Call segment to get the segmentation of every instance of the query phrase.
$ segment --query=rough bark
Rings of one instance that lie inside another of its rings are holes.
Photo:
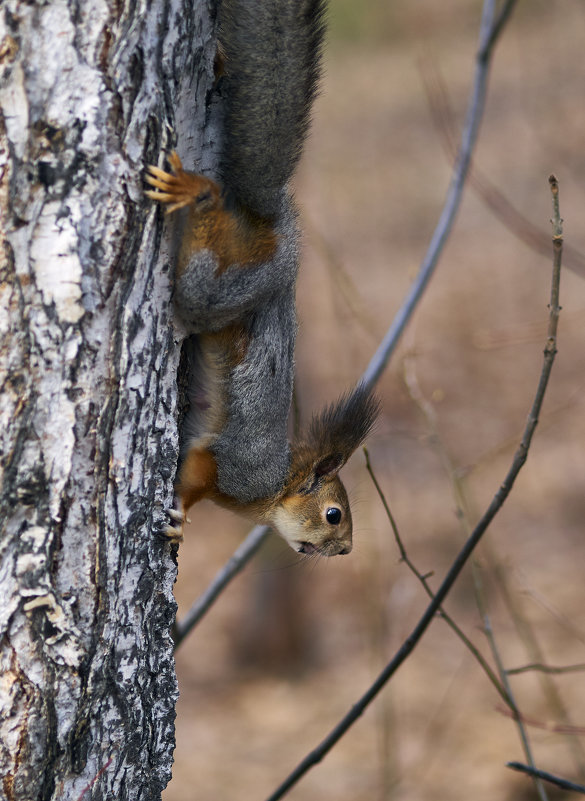
[[[0,7],[0,208],[2,221],[0,263],[0,672],[0,792],[6,799],[155,799],[169,780],[174,740],[174,708],[177,690],[169,629],[175,612],[172,590],[176,566],[170,546],[154,534],[165,524],[164,507],[170,505],[177,452],[176,385],[179,334],[173,330],[169,260],[157,258],[162,228],[160,215],[143,196],[142,170],[177,133],[206,164],[214,147],[206,131],[214,49],[211,2],[175,0],[128,3],[99,0],[53,0],[47,3],[4,0]]]

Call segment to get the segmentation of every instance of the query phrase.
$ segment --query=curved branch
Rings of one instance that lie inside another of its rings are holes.
[[[175,624],[172,633],[175,650],[187,635],[197,624],[231,580],[238,574],[257,551],[268,536],[271,529],[267,526],[256,526],[239,546],[226,564],[219,570],[211,583],[193,604],[183,619]]]
[[[509,0],[494,23],[495,0],[484,0],[474,81],[459,151],[442,213],[416,278],[385,336],[369,364],[362,379],[369,386],[374,386],[384,370],[404,330],[429,283],[453,226],[462,200],[463,191],[485,106],[490,62],[494,46],[517,0]]]

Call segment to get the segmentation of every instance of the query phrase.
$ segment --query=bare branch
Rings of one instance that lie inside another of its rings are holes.
[[[528,220],[490,178],[474,163],[469,167],[468,183],[499,222],[515,237],[536,253],[548,257],[550,250],[550,239],[548,233]],[[437,65],[426,56],[420,60],[420,71],[432,119],[447,157],[451,164],[455,163],[457,154],[455,134],[455,119],[448,92]],[[569,244],[565,243],[563,249],[563,266],[582,276],[585,275],[585,255]]]
[[[543,663],[543,652],[538,639],[537,632],[527,616],[523,612],[518,596],[509,585],[508,572],[501,563],[496,563],[492,568],[492,572],[514,626],[529,656],[533,663]],[[576,727],[572,724],[569,711],[556,684],[547,671],[539,671],[540,682],[551,716],[560,722],[556,727],[554,731],[567,735],[567,743],[572,756],[575,768],[580,772],[584,761],[584,754],[582,745],[579,739],[573,736]]]
[[[269,797],[266,801],[276,801],[285,795],[311,767],[320,762],[365,710],[414,649],[438,611],[461,571],[493,519],[501,508],[511,491],[516,479],[526,460],[556,353],[556,333],[559,310],[558,304],[562,247],[562,231],[557,209],[554,216],[553,245],[554,254],[548,336],[544,352],[544,361],[535,397],[526,424],[522,439],[513,459],[511,467],[489,506],[460,551],[439,588],[414,629],[372,685],[318,746],[306,756],[278,788]],[[552,175],[550,181],[553,199],[558,198],[558,184]]]
[[[368,450],[364,448],[367,469],[371,477],[377,492],[383,505],[392,528],[402,560],[421,583],[429,597],[433,599],[434,595],[428,583],[428,575],[421,574],[409,557],[399,532],[394,518],[385,495],[378,482],[371,465]],[[443,608],[439,608],[440,615],[472,654],[484,671],[503,701],[513,709],[513,702],[507,694],[505,688],[481,653],[468,637]]]
[[[335,248],[331,246],[321,231],[305,215],[303,219],[303,229],[309,236],[312,244],[318,252],[335,283],[335,290],[342,298],[350,312],[357,321],[364,332],[376,343],[379,339],[378,326],[372,317],[371,312],[364,300],[357,286],[345,267]]]
[[[463,191],[485,106],[489,69],[493,48],[514,5],[515,0],[505,3],[510,7],[505,17],[499,16],[494,23],[495,7],[495,0],[485,0],[482,15],[479,46],[472,92],[458,155],[443,210],[418,274],[402,306],[396,315],[381,344],[371,360],[362,378],[368,386],[373,386],[382,374],[434,271],[452,228],[462,200]]]
[[[528,774],[549,782],[563,789],[572,791],[581,794],[585,794],[585,786],[577,784],[541,770],[533,768],[518,762],[510,762],[505,766],[514,770]]]
[[[478,60],[489,60],[490,52],[509,19],[516,4],[516,0],[505,0],[495,21],[490,27],[483,45],[480,49],[478,56]]]
[[[209,586],[194,603],[182,621],[176,623],[173,632],[173,638],[175,650],[208,610],[216,599],[235,576],[240,572],[250,559],[258,550],[270,533],[270,528],[266,526],[256,526],[236,550],[230,559],[218,572]]]
[[[571,636],[581,643],[585,645],[585,632],[580,629],[567,615],[560,612],[550,601],[544,594],[531,587],[524,585],[521,592],[532,601],[543,609]]]
[[[469,536],[471,530],[469,506],[464,478],[457,469],[452,458],[440,437],[433,406],[424,396],[418,384],[414,367],[409,369],[410,359],[405,361],[405,382],[411,396],[424,415],[430,430],[432,440],[440,456],[451,483],[458,516],[465,537]],[[500,679],[489,669],[488,676],[505,701],[517,726],[528,764],[534,764],[530,745],[523,718],[517,707],[513,692],[499,652],[489,617],[483,588],[482,573],[476,559],[472,558],[471,564],[474,592],[477,608],[484,625],[484,629]],[[536,790],[542,801],[547,801],[545,789],[540,780],[535,779]]]
[[[477,568],[474,572],[474,583],[477,603],[483,622],[484,631],[488,640],[502,683],[511,702],[510,707],[513,719],[516,723],[526,758],[530,766],[534,769],[534,761],[530,744],[522,716],[517,706],[505,668],[497,646],[490,618],[488,614],[479,570]],[[547,801],[546,791],[539,778],[534,776],[534,782],[537,793],[542,801]]]
[[[544,721],[524,715],[519,715],[519,719],[527,726],[547,731],[556,734],[567,735],[573,740],[578,736],[585,734],[585,727],[567,724],[557,723],[550,721]],[[511,711],[498,705],[497,710],[507,717],[511,716]]]
[[[523,673],[532,671],[550,674],[563,674],[575,672],[581,672],[585,671],[585,664],[578,664],[566,666],[551,666],[541,663],[531,663],[520,667],[507,669],[506,672],[509,675],[517,675]]]

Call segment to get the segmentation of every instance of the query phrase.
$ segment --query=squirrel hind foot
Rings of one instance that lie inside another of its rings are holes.
[[[183,525],[178,528],[170,525],[165,528],[163,533],[165,538],[170,544],[174,545],[178,545],[184,541]]]
[[[183,169],[181,160],[175,151],[168,157],[172,172],[167,172],[154,165],[148,165],[145,181],[155,189],[145,191],[145,195],[151,199],[167,205],[166,211],[167,215],[188,205],[196,205],[204,209],[216,205],[219,200],[221,191],[218,185],[212,180],[204,176],[188,172]]]
[[[171,522],[163,531],[165,538],[172,544],[180,544],[184,539],[184,525],[187,520],[185,513],[175,508],[170,508],[166,510]]]

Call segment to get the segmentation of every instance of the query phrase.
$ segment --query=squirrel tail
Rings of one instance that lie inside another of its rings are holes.
[[[236,201],[260,217],[274,217],[279,211],[283,186],[287,184],[300,157],[309,126],[311,106],[317,92],[325,24],[324,20],[326,0],[222,0],[220,8],[220,51],[223,57],[224,81],[226,100],[225,140],[221,171],[224,183],[234,194]]]

